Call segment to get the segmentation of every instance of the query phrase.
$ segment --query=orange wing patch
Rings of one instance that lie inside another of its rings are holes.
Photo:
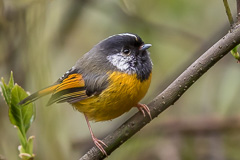
[[[65,79],[62,80],[62,81],[55,90],[52,95],[47,105],[51,105],[51,104],[56,102],[59,103],[66,102],[73,103],[79,101],[88,97],[86,94],[86,91],[84,79],[83,79],[81,74],[76,73],[68,75]]]
[[[56,92],[59,92],[66,89],[80,87],[84,87],[85,85],[84,81],[82,77],[82,75],[78,74],[74,73],[76,74],[72,74],[70,75],[62,81],[59,85],[56,90]]]
[[[47,105],[50,105],[56,102],[58,103],[65,102],[73,103],[87,98],[88,97],[86,94],[86,89],[84,79],[83,79],[81,74],[75,73],[71,74],[69,74],[66,78],[59,82],[59,81],[53,85],[34,93],[23,100],[18,104],[22,104],[21,105],[25,104],[25,105],[34,101],[41,97],[52,93],[52,95]]]

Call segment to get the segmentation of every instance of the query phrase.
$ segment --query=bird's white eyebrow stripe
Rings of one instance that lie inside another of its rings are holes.
[[[138,41],[138,37],[136,35],[128,33],[120,33],[122,34],[118,34],[110,36],[107,38],[105,39],[108,39],[115,36],[119,35],[120,36],[130,36],[135,38],[136,40],[137,41]]]
[[[123,34],[119,34],[117,35],[124,36],[131,36],[135,38],[137,42],[138,40],[138,39],[136,35],[128,33],[121,33]]]

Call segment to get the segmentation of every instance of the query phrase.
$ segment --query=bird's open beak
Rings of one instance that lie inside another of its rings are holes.
[[[151,47],[153,45],[149,44],[145,44],[141,46],[139,50],[142,51],[147,49]]]

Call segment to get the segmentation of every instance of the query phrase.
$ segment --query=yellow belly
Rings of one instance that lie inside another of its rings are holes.
[[[130,110],[133,107],[144,97],[149,87],[151,80],[151,74],[148,79],[142,82],[136,78],[136,74],[131,75],[120,72],[113,72],[109,77],[109,85],[107,89],[106,89],[100,94],[78,102],[74,103],[73,106],[79,111],[85,114],[86,114],[89,119],[89,120],[100,121],[110,120],[115,118]]]

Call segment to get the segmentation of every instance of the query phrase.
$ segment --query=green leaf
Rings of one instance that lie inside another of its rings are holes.
[[[35,137],[34,136],[30,136],[27,141],[27,146],[24,148],[21,144],[18,148],[18,149],[20,153],[19,155],[22,160],[26,160],[24,159],[28,160],[33,159],[35,155],[34,156],[33,149],[33,141]]]
[[[30,136],[28,139],[28,153],[33,156],[34,155],[33,152],[33,141],[35,137],[34,136]]]
[[[1,78],[2,83],[1,86],[2,93],[5,100],[8,106],[10,106],[11,102],[11,91],[14,86],[13,73],[12,71],[11,74],[8,85],[6,84],[3,78]]]
[[[22,145],[19,148],[20,153],[21,157],[24,157],[21,159],[29,159],[34,156],[32,149],[33,149],[33,138],[30,137],[27,141],[27,139],[26,134],[30,126],[34,120],[35,118],[35,107],[33,103],[32,103],[22,106],[18,103],[29,95],[24,91],[25,90],[16,84],[14,84],[13,74],[11,71],[11,75],[8,84],[6,84],[3,78],[1,79],[2,83],[0,83],[1,89],[2,94],[6,102],[9,107],[9,118],[11,123],[17,127],[18,131],[18,136],[20,141]]]
[[[239,61],[240,61],[240,56],[238,52],[238,49],[240,45],[235,46],[231,51],[231,55],[232,53],[233,57]]]
[[[1,78],[2,83],[1,83],[1,92],[2,92],[2,95],[5,101],[6,101],[7,105],[10,105],[10,99],[9,99],[10,97],[9,98],[7,93],[7,87],[4,81],[4,79],[3,78]],[[11,95],[10,95],[11,96]]]
[[[18,104],[20,101],[28,96],[26,92],[21,87],[16,84],[13,88],[12,91],[12,95],[11,106],[9,112],[10,121],[19,128],[22,133],[26,133],[29,128],[35,117],[35,108],[33,103],[31,103],[27,105],[22,106]]]
[[[35,117],[35,108],[33,103],[31,103],[27,105],[22,106],[18,104],[21,100],[27,97],[28,95],[21,87],[16,84],[14,86],[13,73],[12,71],[11,74],[8,84],[7,85],[2,77],[2,82],[1,87],[3,96],[5,100],[9,107],[9,117],[12,124],[18,127],[23,137],[25,137],[25,135],[30,126],[33,121]]]
[[[13,77],[13,72],[11,71],[10,79],[9,80],[8,86],[11,90],[14,86],[14,82]]]
[[[20,139],[21,146],[24,146],[22,148],[23,152],[21,153],[25,153],[25,150],[27,147],[28,146],[27,141],[26,135],[23,135],[19,128],[17,126],[17,130],[19,141]]]

